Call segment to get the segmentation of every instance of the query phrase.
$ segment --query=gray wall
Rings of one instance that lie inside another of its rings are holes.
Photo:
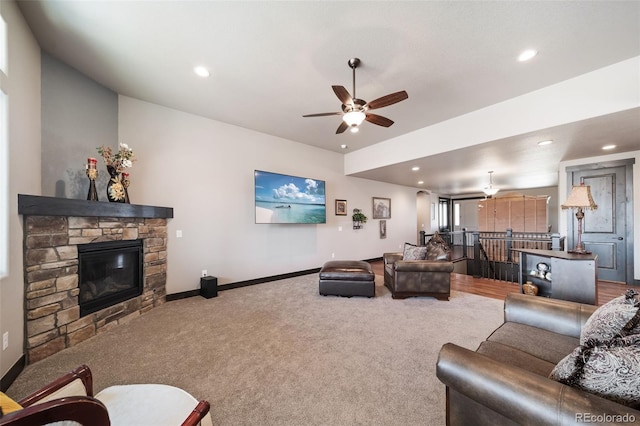
[[[88,157],[98,158],[99,177],[97,181],[99,201],[106,201],[107,172],[103,162],[95,148],[105,144],[115,149],[118,144],[118,97],[116,93],[95,82],[76,70],[43,52],[42,61],[42,195],[76,199],[86,199],[89,185],[85,172],[85,167]]]

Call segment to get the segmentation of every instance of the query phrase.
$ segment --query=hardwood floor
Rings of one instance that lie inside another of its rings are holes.
[[[507,294],[512,292],[519,293],[519,285],[503,281],[481,278],[474,278],[474,276],[452,273],[451,286],[452,290],[460,291],[492,298],[503,300]],[[635,289],[640,291],[640,288],[625,285],[620,283],[605,281],[598,281],[597,286],[597,304],[602,305],[616,297],[624,294],[627,289]],[[383,261],[374,261],[370,262],[373,270],[376,275],[384,276]]]

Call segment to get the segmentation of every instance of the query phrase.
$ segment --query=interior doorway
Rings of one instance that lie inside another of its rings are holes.
[[[579,185],[583,183],[590,186],[592,197],[599,208],[586,211],[583,223],[582,241],[586,249],[598,255],[598,279],[621,282],[631,285],[634,277],[633,264],[634,255],[633,250],[633,169],[634,159],[611,162],[584,165],[567,168],[567,181],[573,185]],[[574,247],[577,239],[577,221],[575,217],[575,211],[568,210],[568,247]]]
[[[416,195],[416,200],[417,222],[416,227],[417,231],[416,240],[419,245],[421,243],[420,238],[420,232],[423,231],[428,235],[431,231],[431,223],[432,219],[431,212],[431,194],[426,191],[418,191]]]

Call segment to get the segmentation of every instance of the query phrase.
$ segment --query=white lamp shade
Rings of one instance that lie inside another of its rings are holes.
[[[358,111],[350,111],[352,112],[345,113],[343,116],[343,121],[349,125],[350,126],[357,126],[361,124],[364,120],[366,116],[364,112]]]
[[[483,188],[483,191],[486,195],[491,196],[495,195],[499,190],[498,188],[495,188],[491,186]]]

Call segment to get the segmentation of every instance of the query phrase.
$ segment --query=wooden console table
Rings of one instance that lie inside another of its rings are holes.
[[[523,284],[529,281],[538,286],[538,296],[547,297],[595,305],[597,300],[596,288],[597,276],[597,255],[593,254],[583,255],[569,253],[562,251],[531,249],[515,249],[519,254],[519,282],[521,293]],[[537,270],[537,265],[540,261],[550,266],[550,279],[531,275],[531,271]]]

